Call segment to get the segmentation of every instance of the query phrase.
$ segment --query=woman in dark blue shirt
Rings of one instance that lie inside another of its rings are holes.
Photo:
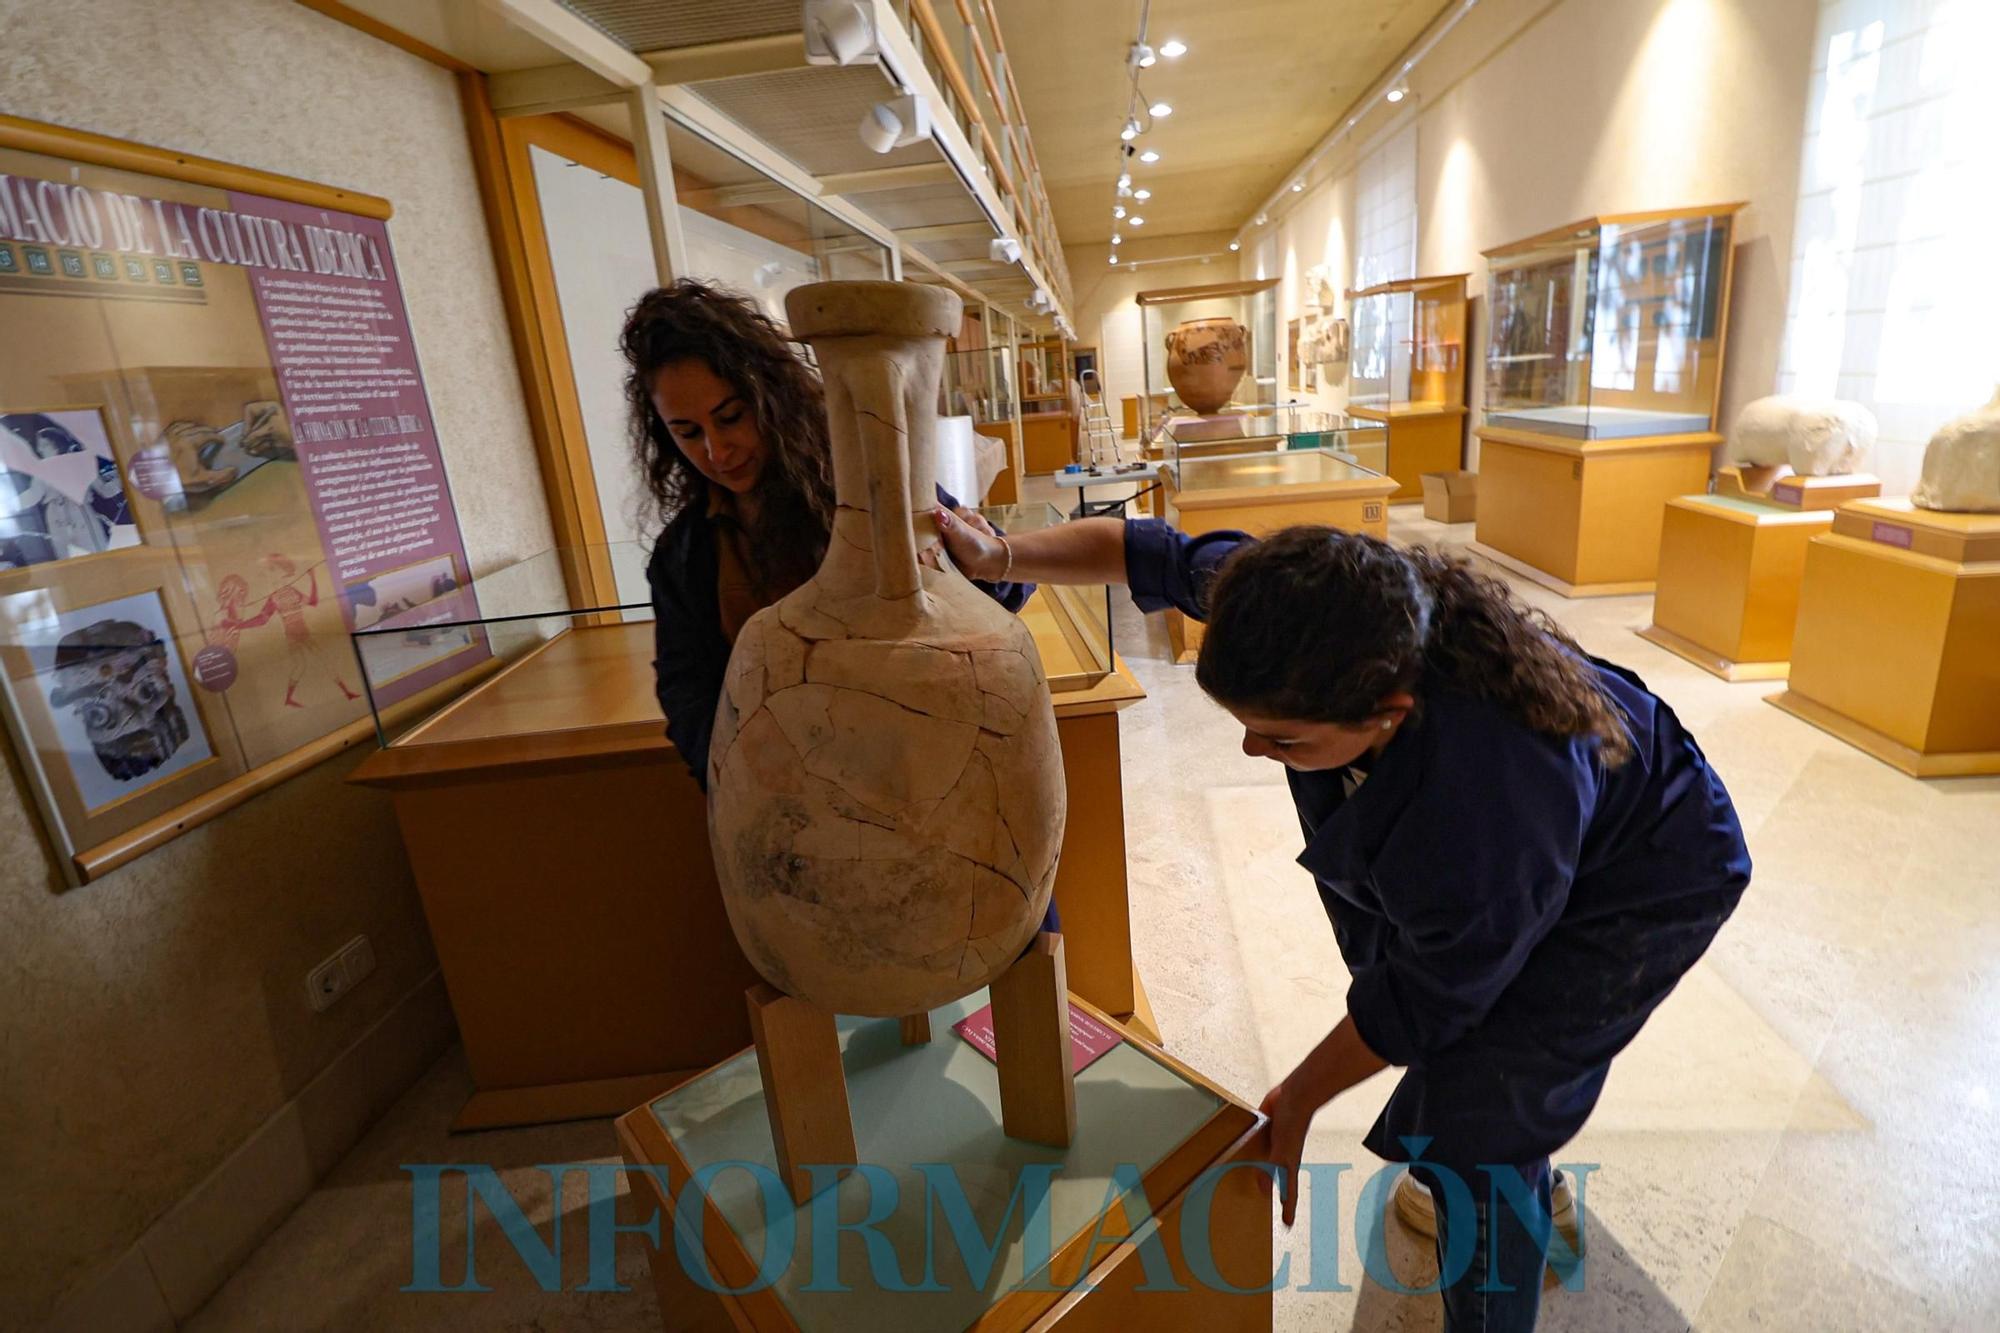
[[[704,789],[711,730],[726,666],[737,632],[749,616],[795,589],[817,569],[829,539],[834,503],[826,409],[819,377],[772,320],[752,300],[686,279],[648,293],[629,311],[620,344],[628,367],[625,388],[637,460],[655,515],[664,526],[646,569],[656,618],[656,693],[677,751]],[[980,585],[1008,610],[1020,610],[1033,586],[1007,582]],[[957,503],[940,488],[940,503]]]
[[[1087,520],[1003,540],[946,519],[946,548],[968,574],[1002,567],[1043,582],[1127,582],[1143,611],[1173,607],[1207,622],[1196,679],[1244,727],[1243,751],[1282,762],[1307,844],[1299,862],[1312,873],[1352,979],[1345,1018],[1265,1099],[1288,1226],[1294,1218],[1297,1168],[1312,1115],[1335,1096],[1390,1064],[1405,1071],[1364,1143],[1382,1158],[1406,1163],[1446,1205],[1435,1216],[1448,1329],[1531,1329],[1536,1316],[1552,1200],[1549,1156],[1580,1130],[1601,1092],[1610,1064],[1708,945],[1749,881],[1750,862],[1728,794],[1672,711],[1629,672],[1589,657],[1546,617],[1520,606],[1501,583],[1456,560],[1329,528],[1293,528],[1259,543],[1238,532],[1187,537],[1157,520]],[[1490,1214],[1492,1199],[1537,1203],[1520,1226]]]

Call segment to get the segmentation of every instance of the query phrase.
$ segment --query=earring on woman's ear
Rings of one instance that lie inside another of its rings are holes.
[[[1393,729],[1394,723],[1394,718],[1385,718],[1381,725],[1381,729],[1385,731]]]

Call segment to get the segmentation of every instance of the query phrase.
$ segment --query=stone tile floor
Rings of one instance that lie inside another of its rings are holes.
[[[1757,863],[1757,880],[1715,946],[1617,1065],[1595,1119],[1562,1158],[1596,1164],[1585,1191],[1590,1258],[1584,1291],[1551,1293],[1540,1325],[1547,1330],[1949,1330],[1978,1333],[2000,1327],[2000,845],[2000,778],[1915,782],[1761,702],[1777,685],[1726,685],[1636,637],[1651,611],[1645,596],[1571,601],[1514,580],[1591,651],[1635,668],[1688,722],[1734,793]],[[1240,755],[1235,728],[1166,657],[1164,631],[1117,597],[1116,644],[1150,694],[1123,716],[1125,796],[1137,958],[1171,1051],[1254,1103],[1341,1015],[1345,976],[1309,878],[1293,862],[1298,830],[1278,767]],[[477,1229],[485,1294],[409,1295],[411,1190],[402,1162],[491,1161],[538,1226],[582,1208],[580,1177],[557,1200],[538,1162],[617,1159],[607,1120],[455,1137],[444,1130],[469,1085],[455,1053],[410,1092],[191,1322],[203,1331],[280,1327],[655,1330],[660,1322],[637,1243],[620,1245],[621,1293],[582,1293],[582,1256],[571,1254],[562,1294],[542,1293],[482,1212]],[[1440,1323],[1434,1298],[1399,1295],[1366,1279],[1354,1251],[1353,1206],[1376,1163],[1358,1144],[1391,1084],[1386,1073],[1334,1103],[1317,1119],[1308,1160],[1354,1164],[1339,1180],[1343,1292],[1279,1292],[1279,1329],[1429,1330]],[[1402,507],[1391,521],[1399,540],[1450,545],[1470,540],[1470,525],[1445,529]],[[1428,1258],[1392,1229],[1392,1263],[1410,1286],[1425,1280]],[[1279,1240],[1300,1275],[1312,1259],[1303,1227]],[[445,1254],[461,1253],[464,1220],[446,1215]]]

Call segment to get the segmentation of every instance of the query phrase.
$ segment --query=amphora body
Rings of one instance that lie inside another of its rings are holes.
[[[1189,409],[1201,415],[1213,414],[1226,405],[1248,367],[1248,333],[1243,325],[1225,316],[1183,321],[1166,335],[1167,373],[1170,383]]]
[[[716,867],[731,925],[750,962],[777,989],[837,1013],[892,1017],[924,1012],[988,984],[1011,965],[1038,931],[1051,894],[1067,808],[1062,764],[1047,683],[1028,628],[953,569],[928,569],[917,557],[936,540],[933,444],[945,336],[960,325],[960,300],[949,291],[890,281],[806,285],[786,298],[793,334],[813,346],[825,383],[838,508],[825,561],[809,582],[747,621],[734,648],[717,712],[709,764],[709,827]]]

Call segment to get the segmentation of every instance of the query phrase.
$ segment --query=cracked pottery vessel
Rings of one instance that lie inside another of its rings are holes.
[[[1244,326],[1226,316],[1183,321],[1166,335],[1167,375],[1171,384],[1189,410],[1201,415],[1211,415],[1226,405],[1248,367],[1247,351],[1248,333]]]
[[[813,346],[824,382],[838,507],[825,560],[811,580],[744,624],[729,661],[712,737],[708,814],[714,860],[730,922],[747,958],[775,988],[836,1013],[891,1017],[925,1012],[992,982],[1016,960],[1040,928],[1052,889],[1067,808],[1062,762],[1047,683],[1029,629],[955,570],[925,567],[918,555],[935,543],[934,433],[945,337],[960,325],[960,300],[947,290],[895,282],[841,282],[803,286],[786,297],[792,334]]]

